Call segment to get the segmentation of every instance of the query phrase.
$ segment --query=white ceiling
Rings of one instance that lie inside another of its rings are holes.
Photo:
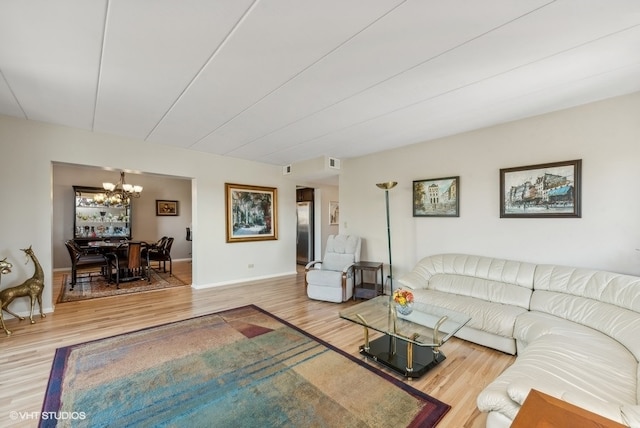
[[[222,155],[281,165],[325,155],[344,159],[458,133],[640,90],[640,0],[181,0],[1,0],[0,5],[0,114],[54,123]]]

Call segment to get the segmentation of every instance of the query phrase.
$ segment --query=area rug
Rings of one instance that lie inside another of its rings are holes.
[[[71,290],[71,276],[66,274],[63,277],[61,291],[56,303],[61,303],[80,300],[84,300],[103,297],[161,289],[186,285],[182,280],[168,273],[161,272],[151,269],[151,281],[141,280],[120,283],[120,287],[117,289],[114,283],[110,283],[104,278],[100,276],[95,276],[90,280],[87,278],[82,278],[78,280],[73,290]]]
[[[54,415],[59,418],[42,418],[39,427],[93,427],[98,426],[157,427],[207,426],[213,427],[434,427],[451,407],[419,391],[353,356],[342,351],[255,306],[251,305],[76,345],[57,349],[54,359],[41,415]]]

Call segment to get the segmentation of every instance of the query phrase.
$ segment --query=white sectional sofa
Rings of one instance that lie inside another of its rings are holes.
[[[416,301],[426,302],[468,314],[473,319],[455,336],[517,356],[516,361],[482,391],[477,400],[478,409],[488,413],[487,427],[509,427],[530,390],[536,389],[631,427],[640,427],[640,292],[640,277],[563,266],[535,264],[463,254],[442,254],[423,258],[412,271],[398,279],[399,286],[413,290]]]

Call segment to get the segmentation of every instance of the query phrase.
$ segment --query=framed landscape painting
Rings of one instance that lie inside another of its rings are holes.
[[[238,242],[272,240],[277,240],[277,188],[225,183],[226,209],[226,243]]]
[[[413,181],[413,217],[459,217],[459,176],[451,177]]]
[[[570,217],[577,218],[581,217],[581,159],[561,162],[502,169],[500,171],[500,218],[555,218]]]

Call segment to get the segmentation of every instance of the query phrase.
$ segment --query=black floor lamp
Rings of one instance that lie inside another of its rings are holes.
[[[386,210],[387,232],[388,247],[389,265],[389,276],[390,290],[390,294],[393,295],[393,283],[392,264],[391,241],[390,223],[389,206],[389,190],[395,187],[397,184],[397,182],[391,182],[377,183],[376,186],[381,189],[385,191]]]

